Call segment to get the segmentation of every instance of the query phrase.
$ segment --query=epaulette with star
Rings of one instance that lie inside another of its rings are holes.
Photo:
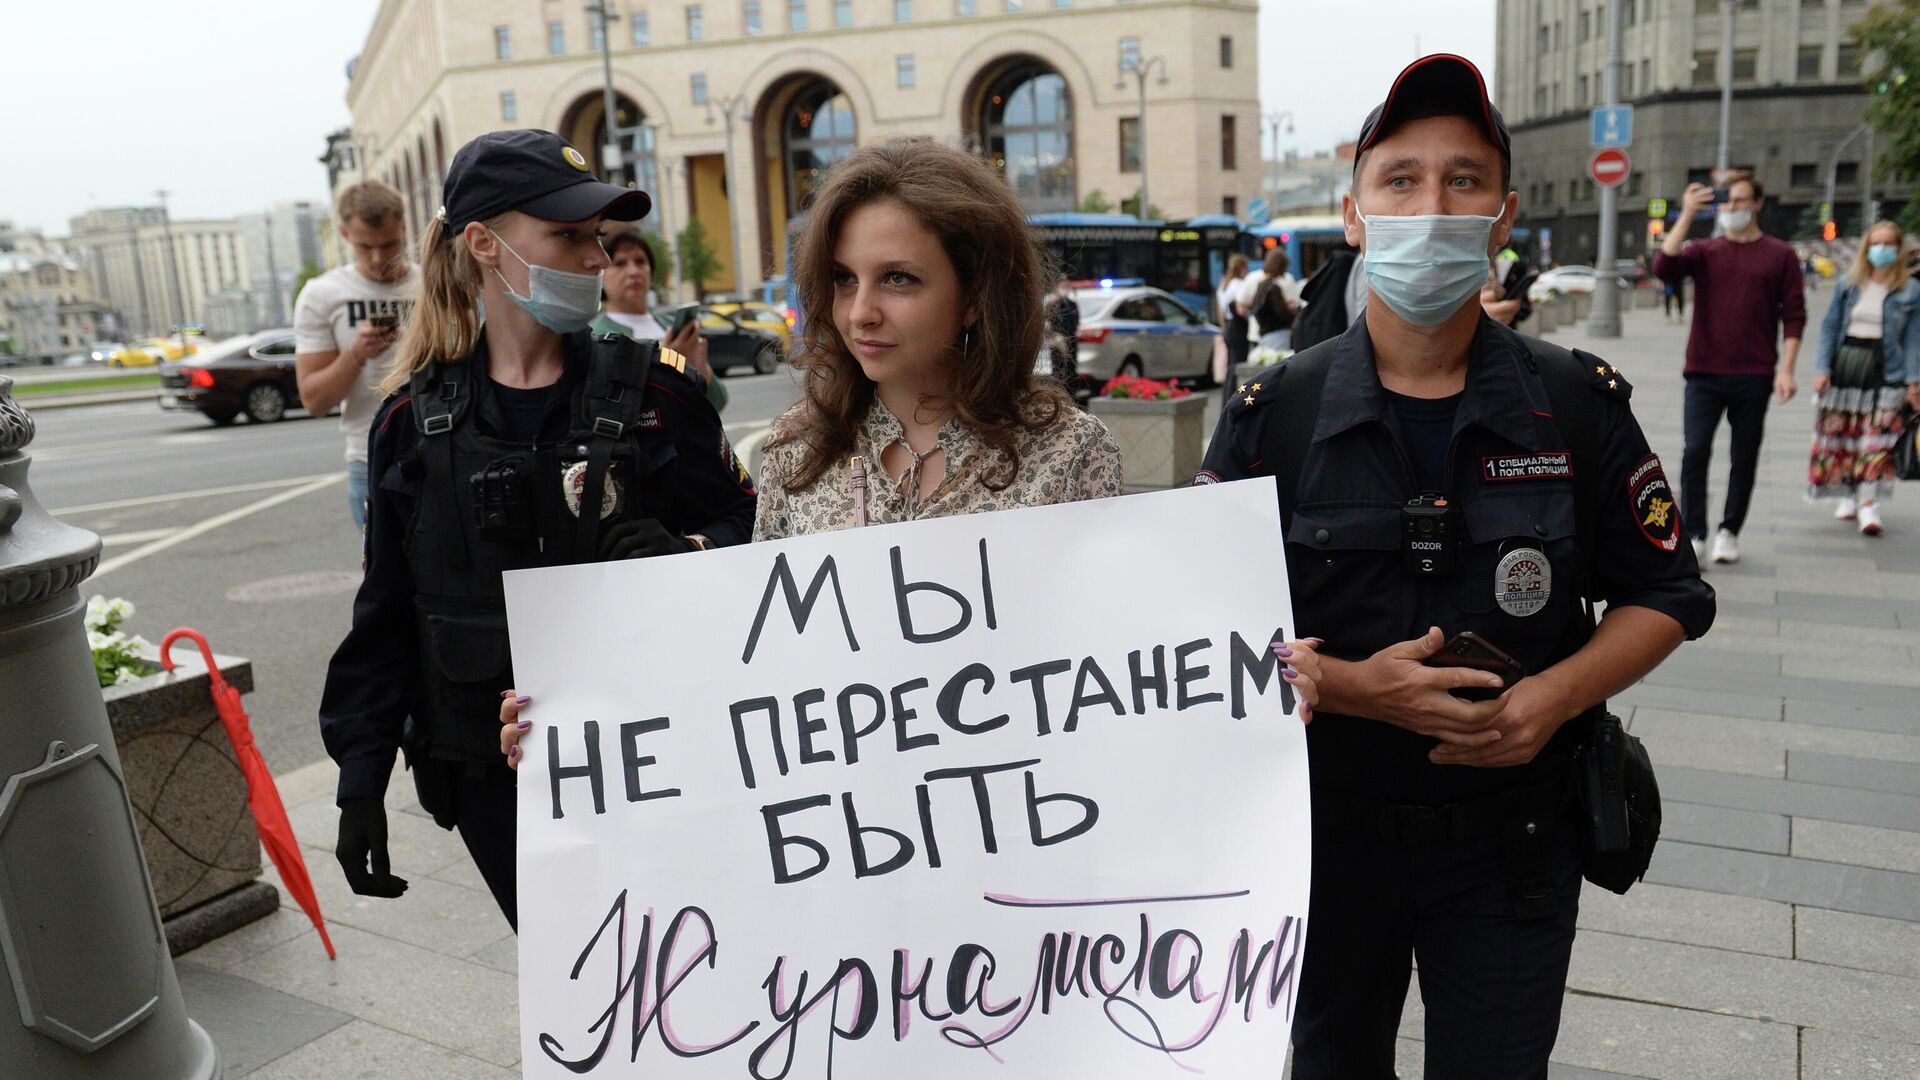
[[[1590,353],[1576,349],[1571,351],[1576,361],[1582,364],[1589,373],[1592,389],[1604,395],[1614,397],[1623,402],[1630,399],[1632,386],[1618,368]]]
[[[1237,384],[1226,406],[1229,411],[1243,412],[1264,402],[1272,399],[1285,365],[1284,360],[1281,364],[1262,370],[1250,378]]]

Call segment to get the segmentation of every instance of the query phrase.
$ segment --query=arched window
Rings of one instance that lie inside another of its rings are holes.
[[[804,210],[834,164],[851,155],[856,147],[856,123],[850,102],[837,86],[823,80],[804,89],[795,96],[782,124],[787,212],[790,217]]]
[[[991,83],[984,101],[984,130],[987,155],[1004,173],[1012,189],[1030,211],[1072,211],[1076,204],[1076,181],[1074,168],[1072,103],[1063,77],[1050,68],[1033,61],[1012,66]]]

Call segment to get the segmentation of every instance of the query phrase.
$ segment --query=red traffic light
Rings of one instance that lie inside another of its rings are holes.
[[[1824,223],[1822,230],[1822,238],[1826,241],[1831,242],[1837,239],[1837,222],[1830,220]]]

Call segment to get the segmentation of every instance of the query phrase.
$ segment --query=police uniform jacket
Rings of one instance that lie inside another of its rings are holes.
[[[582,331],[564,337],[565,372],[531,443],[505,444],[506,419],[485,375],[485,344],[464,362],[435,368],[468,377],[473,395],[463,423],[471,427],[469,442],[493,458],[510,459],[528,477],[525,515],[538,525],[519,543],[491,544],[468,530],[465,536],[440,535],[456,517],[464,527],[474,514],[469,468],[456,457],[451,484],[455,497],[428,482],[430,468],[416,402],[420,383],[383,403],[369,439],[370,500],[363,582],[354,601],[352,627],[331,660],[320,710],[323,742],[341,769],[338,799],[380,798],[407,726],[407,746],[428,746],[434,759],[498,763],[498,691],[511,685],[500,574],[523,567],[594,561],[598,553],[579,551],[569,526],[599,501],[575,490],[570,509],[561,476],[585,449],[581,413],[596,344]],[[701,534],[717,547],[747,542],[756,499],[751,481],[732,453],[718,417],[676,353],[619,342],[647,360],[641,409],[619,442],[610,471],[619,508],[601,523],[651,516],[672,534]],[[454,570],[438,548],[469,545]]]
[[[1472,343],[1465,385],[1454,419],[1446,471],[1459,534],[1455,572],[1449,577],[1414,575],[1402,567],[1402,510],[1419,493],[1404,434],[1379,379],[1365,320],[1309,352],[1331,351],[1318,410],[1293,410],[1313,423],[1292,505],[1281,505],[1297,633],[1324,638],[1324,655],[1355,662],[1437,625],[1448,635],[1474,630],[1536,673],[1574,653],[1591,634],[1580,593],[1614,606],[1642,606],[1670,615],[1694,638],[1709,629],[1715,601],[1682,534],[1671,488],[1629,407],[1627,380],[1605,362],[1529,339],[1483,316]],[[1553,782],[1584,725],[1569,721],[1527,766],[1490,769],[1428,762],[1435,740],[1381,721],[1319,712],[1306,732],[1315,788],[1398,803],[1441,805]],[[1285,368],[1310,354],[1302,353],[1244,383],[1224,412],[1198,482],[1272,476],[1283,410],[1273,406],[1288,390]],[[1577,460],[1552,412],[1540,365],[1581,363],[1591,395],[1595,461]],[[1576,477],[1591,471],[1579,488],[1594,493],[1592,537],[1577,536]],[[1543,559],[1547,574],[1515,586],[1516,564],[1532,572]]]

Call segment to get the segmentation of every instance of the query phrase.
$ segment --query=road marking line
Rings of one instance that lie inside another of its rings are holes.
[[[336,474],[317,474],[287,479],[267,481],[165,494],[160,494],[54,509],[47,511],[56,516],[62,516],[141,506],[199,498],[276,489],[310,483],[329,477],[345,477],[344,472]]]
[[[104,535],[100,537],[103,546],[110,547],[153,540],[170,535],[177,530],[177,527],[167,527],[110,535]]]
[[[102,562],[92,576],[93,580],[113,571],[255,514],[344,481],[344,473],[333,474],[202,521],[195,525],[182,529],[166,538],[154,541],[127,553]]]

